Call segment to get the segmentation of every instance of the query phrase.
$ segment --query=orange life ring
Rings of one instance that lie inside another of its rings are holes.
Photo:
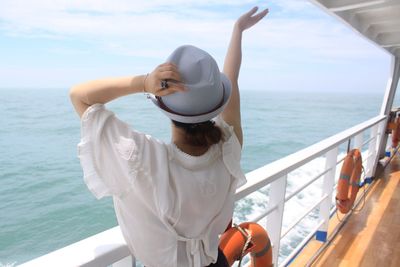
[[[336,201],[336,205],[340,212],[344,213],[348,213],[352,207],[356,198],[359,189],[359,185],[362,168],[362,159],[360,150],[354,149],[349,152],[345,158],[340,174],[337,190]],[[348,195],[350,190],[350,196]]]
[[[400,139],[400,117],[397,117],[395,120],[392,131],[392,147],[394,147],[394,148],[398,146]]]
[[[259,225],[260,224],[250,222],[246,222],[239,225],[239,227],[250,233],[251,237],[249,247],[245,250],[245,254],[250,253],[251,257],[251,267],[268,267],[273,266],[272,261],[272,252],[271,243],[268,235],[264,228]],[[239,229],[235,227],[231,227],[222,235],[220,239],[220,243],[219,247],[223,252],[230,266],[237,260],[241,259],[243,248],[246,242],[246,237]]]

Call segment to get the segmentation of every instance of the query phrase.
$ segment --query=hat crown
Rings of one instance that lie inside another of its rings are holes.
[[[177,113],[190,116],[203,114],[209,112],[218,107],[221,103],[224,97],[224,89],[221,80],[221,75],[216,61],[206,52],[196,47],[187,45],[177,48],[166,61],[174,63],[177,67],[183,81],[188,90],[184,92],[179,92],[162,97],[163,103],[171,110]]]

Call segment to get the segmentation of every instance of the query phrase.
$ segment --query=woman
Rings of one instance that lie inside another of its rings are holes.
[[[82,121],[81,141],[78,145],[80,161],[84,172],[84,179],[88,187],[97,198],[112,196],[119,225],[131,252],[144,264],[151,267],[180,266],[228,266],[223,253],[218,249],[219,235],[223,233],[232,216],[235,190],[246,181],[240,167],[240,156],[243,137],[241,127],[238,79],[241,62],[241,41],[243,31],[253,26],[267,14],[268,9],[256,14],[258,8],[254,8],[239,18],[235,23],[222,74],[214,59],[204,51],[192,46],[182,46],[175,50],[166,62],[147,75],[96,80],[74,86],[70,92],[71,100]],[[104,104],[116,98],[130,94],[144,92],[151,94],[153,102],[172,120],[172,144],[165,144],[147,135],[131,130],[127,124],[121,121],[110,111],[105,108]]]

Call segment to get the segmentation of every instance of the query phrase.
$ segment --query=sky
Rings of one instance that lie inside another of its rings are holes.
[[[145,74],[152,71],[156,66],[164,62],[170,53],[177,47],[184,44],[192,44],[209,52],[222,68],[225,54],[233,24],[240,15],[255,6],[269,8],[270,12],[264,20],[243,34],[243,58],[239,83],[241,90],[322,91],[383,92],[388,78],[391,58],[388,54],[310,2],[301,0],[280,0],[260,1],[238,0],[203,1],[193,0],[146,1],[120,0],[0,0],[0,88],[69,88],[78,82],[106,77]]]

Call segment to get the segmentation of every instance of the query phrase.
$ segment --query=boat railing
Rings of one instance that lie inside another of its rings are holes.
[[[262,167],[251,172],[246,175],[248,182],[236,192],[236,200],[243,199],[252,193],[269,185],[269,201],[266,210],[251,220],[255,222],[260,222],[266,218],[266,227],[273,245],[273,260],[275,266],[287,266],[310,239],[315,236],[319,240],[323,242],[327,240],[327,232],[331,214],[335,211],[334,198],[333,194],[336,189],[337,173],[337,167],[343,162],[345,153],[340,153],[340,148],[344,145],[350,148],[359,148],[363,153],[363,161],[365,181],[368,183],[374,175],[378,159],[380,139],[385,133],[386,127],[386,116],[377,116],[331,137]],[[312,184],[322,178],[321,194],[319,198],[299,216],[283,229],[283,219],[285,211],[285,204],[291,199],[302,192]],[[284,257],[278,265],[281,240],[307,216],[318,210],[318,220],[314,227],[297,245],[288,256]],[[321,171],[292,192],[287,192],[288,178],[289,174],[318,158],[324,158],[324,165]]]
[[[328,238],[327,233],[330,217],[335,210],[333,193],[336,189],[335,181],[337,180],[337,167],[343,162],[345,151],[344,147],[361,149],[363,153],[363,163],[365,175],[365,182],[369,182],[373,176],[378,162],[381,141],[386,131],[387,116],[380,115],[375,117],[299,151],[250,172],[246,174],[247,183],[236,191],[235,201],[239,201],[247,197],[254,192],[264,188],[269,187],[268,203],[265,204],[266,209],[250,220],[258,222],[267,228],[272,244],[274,266],[287,266],[307,243],[315,236],[317,240],[324,242]],[[110,266],[116,267],[131,266],[136,266],[136,261],[129,251],[118,226],[23,264],[22,266]],[[320,197],[297,218],[283,228],[283,221],[286,203],[303,192],[312,184],[321,178],[323,183],[320,187],[321,193]],[[307,216],[313,213],[318,215],[314,226],[309,232],[295,247],[287,256],[279,258],[282,239]],[[302,185],[291,192],[288,191],[288,175],[299,168],[307,168],[306,164],[318,158],[323,158],[322,171],[306,181]]]

